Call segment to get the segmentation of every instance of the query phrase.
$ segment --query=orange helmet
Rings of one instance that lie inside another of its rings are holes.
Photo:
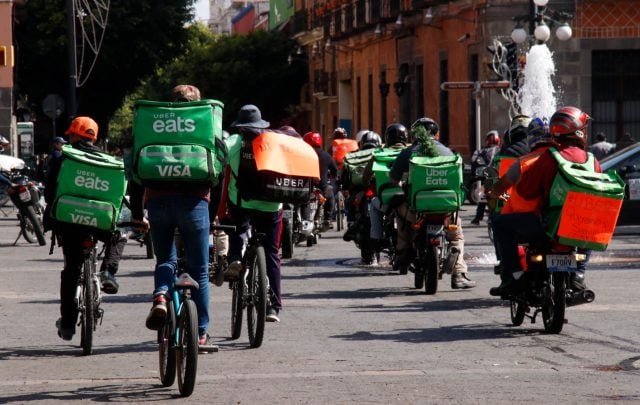
[[[74,135],[93,140],[96,141],[98,134],[98,125],[92,118],[84,116],[80,116],[73,119],[70,126],[65,133],[65,135]]]

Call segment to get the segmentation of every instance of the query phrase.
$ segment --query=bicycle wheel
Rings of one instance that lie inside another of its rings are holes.
[[[243,312],[244,302],[244,283],[242,279],[233,282],[232,286],[231,323],[231,338],[235,340],[239,338],[241,334],[242,330]]]
[[[266,308],[268,298],[266,268],[266,261],[264,247],[260,245],[255,248],[255,254],[249,262],[248,290],[247,311],[247,319],[249,340],[251,348],[256,348],[261,346],[263,340],[266,317]]]
[[[183,302],[179,317],[178,326],[176,330],[178,344],[176,348],[176,358],[178,374],[178,385],[181,396],[186,397],[192,394],[195,384],[197,371],[198,349],[198,325],[197,310],[194,302],[186,298]]]
[[[94,263],[91,257],[84,260],[83,269],[83,282],[80,297],[80,301],[82,306],[81,310],[81,346],[83,350],[83,355],[88,355],[92,354],[92,347],[93,333],[96,320],[95,316],[96,312],[96,291],[93,276]]]
[[[174,383],[176,374],[176,359],[175,340],[176,318],[173,302],[171,300],[167,302],[167,319],[162,329],[158,331],[159,357],[159,364],[160,378],[162,385],[166,387],[170,386]]]

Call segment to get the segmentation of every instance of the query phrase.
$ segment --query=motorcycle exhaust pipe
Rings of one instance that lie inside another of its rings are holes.
[[[572,293],[572,294],[569,300],[567,300],[567,305],[572,306],[590,303],[595,300],[595,293],[591,290],[584,290]]]

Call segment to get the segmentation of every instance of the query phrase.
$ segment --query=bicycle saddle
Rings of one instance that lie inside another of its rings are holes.
[[[175,284],[176,287],[181,288],[190,288],[199,289],[199,285],[197,281],[196,281],[187,273],[182,273],[178,278]]]

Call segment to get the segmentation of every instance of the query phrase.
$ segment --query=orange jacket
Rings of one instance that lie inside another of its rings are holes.
[[[501,211],[501,214],[531,212],[538,213],[542,205],[543,197],[541,196],[530,200],[523,197],[517,192],[516,187],[509,188],[510,196]],[[549,147],[543,147],[545,148],[540,148],[518,159],[518,163],[520,166],[520,177],[524,173],[529,170],[532,165]]]

